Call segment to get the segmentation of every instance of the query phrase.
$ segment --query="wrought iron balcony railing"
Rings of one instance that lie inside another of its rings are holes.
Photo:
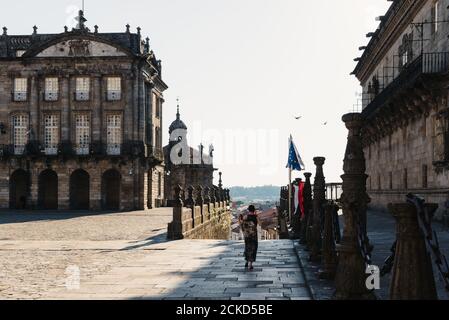
[[[363,113],[367,118],[376,110],[384,104],[397,91],[404,88],[411,87],[421,75],[434,75],[449,72],[449,52],[437,52],[433,53],[425,53],[417,57],[405,66],[401,68],[401,72],[397,74],[393,75],[393,80],[375,96],[371,100],[367,106],[363,109]]]

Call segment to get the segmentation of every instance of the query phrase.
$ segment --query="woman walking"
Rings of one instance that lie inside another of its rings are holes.
[[[253,264],[256,260],[257,251],[258,247],[258,236],[257,227],[260,222],[258,215],[253,204],[248,207],[248,213],[245,215],[239,215],[239,221],[244,235],[245,245],[245,251],[244,253],[246,261],[245,268],[249,268],[249,270],[253,271]]]

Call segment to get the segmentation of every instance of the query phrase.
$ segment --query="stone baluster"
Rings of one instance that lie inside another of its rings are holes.
[[[361,230],[365,233],[366,239],[366,215],[367,205],[370,199],[366,192],[366,188],[365,159],[362,144],[361,129],[363,121],[360,113],[351,113],[343,116],[342,120],[345,124],[349,132],[343,167],[344,174],[342,176],[343,183],[341,201],[344,217],[344,229],[341,243],[336,247],[339,254],[339,261],[336,274],[335,281],[336,290],[334,299],[345,300],[376,299],[372,291],[368,290],[365,283],[367,278],[366,269],[366,263],[359,246],[359,234],[356,225],[360,222]],[[369,243],[367,243],[367,248],[369,248]]]
[[[181,194],[182,194],[182,189],[179,185],[175,187],[174,194],[175,196],[174,200],[173,215],[173,220],[168,224],[167,233],[167,238],[171,240],[177,240],[183,238],[183,228],[184,230],[183,223],[184,223],[183,218],[183,205],[184,205]]]
[[[181,186],[179,185],[178,184],[175,188],[175,207],[183,207],[184,205],[184,200],[182,196],[183,190]]]
[[[200,184],[196,189],[196,197],[195,204],[199,206],[202,206],[204,203],[203,192],[203,188]]]
[[[215,189],[213,185],[212,188],[211,186],[209,190],[210,192],[210,197],[209,195],[210,201],[210,202],[214,207],[215,205],[216,200],[215,193]]]
[[[315,262],[319,262],[321,259],[322,225],[323,206],[325,202],[325,180],[323,170],[323,166],[325,162],[325,157],[316,157],[313,159],[316,166],[316,171],[313,189],[313,222],[311,230],[311,236],[310,261]]]
[[[222,178],[222,172],[219,172],[219,182],[218,187],[221,189],[223,187]]]
[[[301,244],[308,244],[308,234],[309,234],[308,230],[311,230],[312,222],[311,216],[312,200],[312,194],[311,179],[312,173],[304,173],[306,180],[304,186],[303,196],[304,200],[304,217],[301,223]]]
[[[214,187],[215,201],[218,203],[220,203],[221,199],[220,198],[219,192],[219,188],[215,186]]]
[[[438,300],[431,259],[426,247],[425,237],[419,225],[416,207],[409,203],[401,203],[399,204],[390,204],[389,209],[397,221],[396,230],[397,240],[395,257],[390,288],[390,300]],[[433,214],[438,207],[436,204],[426,204],[429,211]]]
[[[199,206],[201,211],[201,223],[204,223],[205,219],[204,217],[203,206],[204,202],[203,193],[203,188],[200,184],[196,189],[196,195],[195,202],[196,206]]]
[[[204,203],[206,204],[210,204],[211,201],[210,196],[210,188],[206,186],[204,189]]]
[[[337,261],[337,255],[335,247],[334,226],[333,227],[334,214],[335,210],[338,210],[338,207],[334,203],[329,201],[325,206],[325,210],[324,229],[323,234],[322,253],[323,267],[319,271],[319,277],[322,279],[334,280],[338,259]]]
[[[185,206],[191,208],[193,208],[195,206],[194,193],[194,187],[192,186],[188,186],[187,191],[187,197],[185,201]]]

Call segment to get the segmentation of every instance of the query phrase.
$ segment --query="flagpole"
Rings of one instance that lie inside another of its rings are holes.
[[[292,201],[292,187],[291,183],[292,177],[292,169],[293,168],[289,167],[289,180],[288,184],[289,196],[289,202],[288,200],[289,205],[288,209],[289,219],[290,224],[291,224],[292,218],[292,214],[291,210],[292,206],[291,199]]]

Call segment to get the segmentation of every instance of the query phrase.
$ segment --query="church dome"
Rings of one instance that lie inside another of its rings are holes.
[[[187,130],[187,127],[184,122],[180,119],[179,106],[178,107],[176,116],[176,120],[172,122],[172,123],[169,128],[169,133],[171,134],[174,130],[181,129]]]

